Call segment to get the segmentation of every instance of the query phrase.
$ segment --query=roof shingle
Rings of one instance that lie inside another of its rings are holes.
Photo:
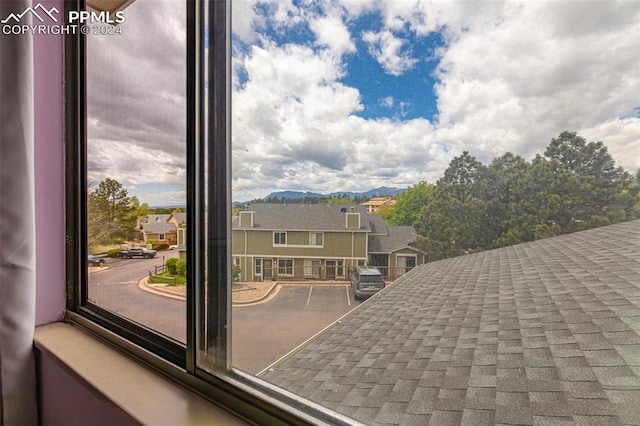
[[[640,220],[431,263],[417,267],[265,375],[266,379],[366,424],[580,424],[585,423],[640,424]],[[333,398],[331,390],[339,392],[341,398]]]

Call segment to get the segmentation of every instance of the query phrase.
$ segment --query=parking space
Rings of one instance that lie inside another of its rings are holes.
[[[234,366],[250,373],[256,374],[292,350],[356,307],[359,303],[354,301],[353,294],[347,284],[285,284],[281,285],[276,296],[267,303],[244,307],[233,307],[232,316],[232,343],[232,358]]]

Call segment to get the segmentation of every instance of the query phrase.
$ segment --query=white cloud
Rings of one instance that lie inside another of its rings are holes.
[[[625,2],[603,7],[601,3],[533,2],[481,2],[470,7],[468,2],[387,2],[383,1],[341,1],[349,19],[379,10],[386,27],[377,32],[367,31],[361,33],[371,52],[389,74],[400,75],[415,64],[402,40],[393,33],[408,30],[423,35],[436,30],[443,32],[447,45],[439,51],[436,91],[439,115],[433,125],[425,119],[366,120],[352,115],[361,109],[358,92],[337,82],[343,72],[341,59],[298,46],[256,48],[245,61],[251,83],[234,94],[234,129],[242,129],[234,141],[240,147],[254,145],[248,151],[234,150],[234,164],[240,163],[234,188],[241,200],[244,193],[262,197],[272,189],[312,189],[322,191],[364,189],[380,184],[409,185],[425,178],[435,181],[443,172],[451,158],[466,149],[485,163],[509,150],[529,158],[544,151],[550,140],[564,130],[577,131],[590,140],[603,140],[618,163],[631,171],[639,168],[640,120],[633,118],[640,91],[640,55],[630,34],[639,34],[638,6]],[[348,52],[346,41],[352,39],[338,31],[331,42],[331,31],[316,31],[318,39],[335,51]],[[391,96],[380,99],[380,105],[401,105]],[[344,29],[332,14],[328,20],[337,28]]]
[[[406,41],[394,36],[391,31],[387,30],[379,33],[367,31],[362,34],[362,39],[367,43],[369,53],[374,57],[387,73],[397,76],[401,75],[407,70],[411,69],[417,62],[416,58],[412,58],[408,52],[404,51]]]
[[[328,46],[335,55],[340,56],[345,53],[351,53],[355,51],[355,46],[351,40],[351,36],[346,26],[343,22],[340,16],[330,16],[328,17],[323,17],[312,20],[309,25],[312,30],[316,35],[318,45]]]

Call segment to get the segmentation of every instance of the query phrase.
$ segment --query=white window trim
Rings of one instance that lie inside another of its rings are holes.
[[[406,266],[402,266],[398,264],[398,259],[401,257],[410,258],[414,258],[415,260],[415,266],[419,266],[417,264],[417,255],[413,254],[414,255],[408,254],[409,255],[401,254],[396,254],[396,265],[394,266],[399,267],[408,267]]]
[[[274,231],[272,235],[272,244],[274,247],[278,247],[287,246],[288,236],[286,231]],[[276,235],[283,234],[284,234],[284,238],[285,242],[283,243],[276,243]]]
[[[293,258],[278,258],[276,264],[277,262],[277,275],[279,276],[286,277],[290,277],[294,275],[294,268],[295,262]],[[290,268],[287,266],[281,267],[280,265],[280,261],[285,261],[283,262],[291,261],[291,273],[281,273],[280,270],[282,269],[286,270]]]
[[[324,232],[310,231],[309,234],[309,246],[312,247],[317,247],[321,248],[324,247],[324,240],[325,242],[324,236]],[[313,236],[316,235],[320,235],[322,243],[320,244],[314,244],[313,241]]]

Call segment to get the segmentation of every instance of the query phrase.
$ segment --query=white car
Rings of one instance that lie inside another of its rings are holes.
[[[169,250],[174,250],[178,248],[178,245],[170,245],[169,248]]]

